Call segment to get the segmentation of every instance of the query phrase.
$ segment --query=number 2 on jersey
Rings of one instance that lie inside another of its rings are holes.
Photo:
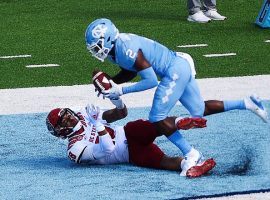
[[[133,59],[135,58],[136,54],[135,52],[134,52],[130,49],[129,49],[126,51],[126,55]]]

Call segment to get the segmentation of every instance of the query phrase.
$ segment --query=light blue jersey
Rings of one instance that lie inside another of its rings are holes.
[[[158,42],[133,34],[120,33],[115,44],[115,60],[109,59],[113,62],[117,64],[122,68],[127,70],[136,72],[135,66],[134,66],[139,50],[141,50],[145,59],[147,60],[158,77],[162,78],[156,90],[154,97],[152,108],[149,115],[149,121],[154,122],[161,121],[167,117],[169,112],[178,100],[188,109],[192,116],[202,117],[204,110],[204,102],[201,96],[195,79],[191,73],[191,68],[189,62],[184,58],[177,55],[177,54]]]
[[[133,34],[121,33],[116,41],[115,48],[115,56],[116,54],[115,62],[123,68],[130,71],[136,71],[134,64],[136,60],[138,51],[141,50],[145,58],[150,64],[158,76],[163,77],[167,69],[171,62],[175,57],[175,53],[159,43],[150,39]]]

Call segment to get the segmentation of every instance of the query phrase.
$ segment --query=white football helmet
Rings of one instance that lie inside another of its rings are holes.
[[[119,31],[118,30],[115,26],[109,19],[102,18],[94,21],[87,27],[85,34],[85,36],[87,48],[94,57],[103,62],[105,58],[106,58],[113,47],[115,43],[115,42],[119,35]]]

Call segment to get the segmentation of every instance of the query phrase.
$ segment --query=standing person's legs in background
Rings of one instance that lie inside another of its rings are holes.
[[[205,23],[209,22],[212,20],[224,20],[227,18],[223,16],[222,16],[217,12],[216,5],[216,0],[204,0],[203,2],[203,6],[200,0],[187,0],[187,6],[189,14],[187,20],[192,22]]]

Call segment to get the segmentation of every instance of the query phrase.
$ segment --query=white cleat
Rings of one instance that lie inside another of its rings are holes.
[[[221,15],[215,10],[209,10],[205,12],[204,11],[204,15],[213,20],[217,20],[222,21],[228,18],[226,17]]]
[[[201,153],[197,150],[193,148],[192,148],[190,152],[187,154],[185,156],[184,160],[182,160],[181,164],[181,168],[182,170],[180,174],[180,176],[185,176],[187,175],[187,171],[194,166],[195,166],[202,161],[203,157]]]
[[[260,117],[265,123],[269,123],[269,119],[268,114],[262,103],[262,100],[256,95],[254,94],[244,99],[245,104],[246,108],[254,113]]]
[[[191,22],[203,23],[207,23],[211,21],[211,19],[209,17],[205,16],[203,12],[201,11],[196,12],[195,14],[191,15],[188,16],[187,20]]]

